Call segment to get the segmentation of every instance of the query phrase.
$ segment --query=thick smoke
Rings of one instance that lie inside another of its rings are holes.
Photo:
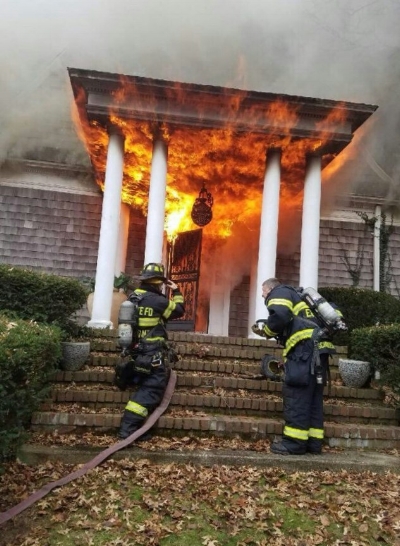
[[[16,0],[2,4],[0,35],[2,83],[0,87],[0,162],[8,157],[32,157],[89,166],[89,158],[75,131],[71,117],[72,94],[66,68],[72,67],[174,80],[312,97],[377,104],[379,108],[360,136],[350,146],[349,161],[332,175],[336,180],[323,188],[380,195],[393,202],[399,199],[400,145],[400,105],[397,98],[400,79],[399,0],[175,0],[63,0]],[[325,200],[331,197],[327,189]]]
[[[55,147],[61,158],[70,156],[72,161],[87,158],[74,133],[69,111],[72,98],[66,71],[67,66],[199,83],[238,87],[264,91],[379,104],[380,109],[375,116],[391,121],[382,123],[367,151],[380,165],[384,158],[381,151],[397,132],[399,108],[394,101],[389,105],[400,79],[398,58],[400,41],[399,37],[400,5],[398,0],[252,0],[203,0],[199,3],[192,0],[117,0],[66,0],[60,3],[49,0],[15,0],[3,4],[0,25],[0,45],[2,52],[0,98],[2,128],[0,146],[0,157],[26,154],[39,147]],[[389,177],[399,168],[393,164]],[[362,164],[371,168],[365,158]]]

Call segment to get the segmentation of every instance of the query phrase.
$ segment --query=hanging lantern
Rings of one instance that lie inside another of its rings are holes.
[[[195,201],[193,205],[191,213],[191,217],[194,223],[199,226],[202,227],[208,224],[212,219],[212,212],[213,198],[210,192],[203,186],[200,191],[198,196]]]

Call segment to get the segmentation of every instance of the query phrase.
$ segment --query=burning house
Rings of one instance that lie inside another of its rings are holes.
[[[350,270],[363,252],[364,266],[359,276],[360,286],[379,289],[379,238],[366,231],[366,224],[354,210],[374,217],[382,202],[355,196],[342,206],[338,190],[334,213],[321,214],[322,174],[352,141],[354,134],[374,112],[377,106],[166,81],[70,68],[69,75],[74,97],[75,123],[90,158],[94,172],[88,173],[64,166],[30,161],[7,167],[0,176],[3,217],[7,219],[2,262],[30,266],[67,275],[96,277],[91,326],[109,326],[114,275],[122,271],[135,276],[145,262],[164,262],[169,276],[182,287],[188,307],[185,317],[176,324],[176,328],[219,335],[247,336],[254,319],[266,316],[263,301],[259,294],[262,281],[274,275],[291,284],[316,287],[353,284]]]

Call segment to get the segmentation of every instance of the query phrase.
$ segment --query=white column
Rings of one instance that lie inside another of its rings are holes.
[[[256,288],[256,294],[255,317],[249,317],[252,325],[256,319],[266,318],[268,313],[261,295],[262,283],[269,278],[274,277],[276,273],[276,265],[278,230],[279,208],[280,181],[281,163],[281,154],[280,150],[270,150],[267,154],[267,159],[263,192],[259,243]]]
[[[373,288],[376,292],[380,290],[380,234],[382,218],[381,213],[381,206],[377,205],[375,208],[375,216],[376,220],[374,226],[374,234],[373,257]]]
[[[116,133],[111,133],[109,139],[106,168],[101,223],[96,274],[92,314],[88,327],[101,328],[113,327],[110,317],[111,312],[115,265],[117,250],[121,200],[121,194],[124,164],[124,137]]]
[[[148,207],[144,263],[155,262],[161,262],[163,255],[163,240],[165,217],[165,207],[167,174],[167,146],[165,142],[160,139],[155,139],[153,146]]]
[[[320,227],[321,184],[321,156],[309,156],[307,160],[304,187],[301,239],[300,274],[299,285],[305,288],[308,287],[318,288],[319,243]]]
[[[126,271],[126,260],[129,229],[130,212],[130,208],[126,203],[121,203],[120,217],[118,238],[117,251],[115,266],[115,276],[118,276],[122,273]]]
[[[229,322],[230,300],[230,296],[231,288],[230,283],[219,271],[215,271],[210,296],[208,330],[208,334],[212,335],[225,336],[229,336]]]

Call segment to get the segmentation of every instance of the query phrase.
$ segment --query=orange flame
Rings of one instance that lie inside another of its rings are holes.
[[[162,133],[168,144],[168,167],[165,228],[169,239],[173,239],[179,232],[196,228],[190,216],[192,206],[203,184],[214,196],[213,221],[204,228],[204,233],[223,240],[231,235],[233,223],[253,224],[260,214],[266,153],[267,148],[276,147],[282,148],[282,179],[281,200],[284,206],[293,207],[301,202],[304,177],[305,157],[319,148],[326,142],[328,133],[345,116],[345,110],[338,107],[316,126],[319,131],[318,138],[300,138],[293,135],[293,130],[298,122],[298,115],[295,108],[281,100],[271,103],[268,108],[246,106],[246,92],[233,96],[221,96],[214,100],[228,102],[233,122],[238,114],[257,125],[262,124],[272,127],[270,134],[239,132],[228,124],[223,128],[211,129],[194,127],[162,125]],[[122,78],[120,88],[114,95],[114,106],[110,114],[110,122],[119,128],[125,137],[125,161],[122,200],[147,214],[148,191],[150,175],[153,133],[151,122],[127,120],[118,111],[119,104],[128,98],[134,99],[135,108],[141,108],[134,86]],[[76,124],[91,158],[99,185],[103,187],[107,152],[108,138],[106,130],[97,123],[87,120],[84,107],[84,97],[78,95],[76,102],[80,119]],[[198,116],[202,116],[202,103],[196,104]],[[286,126],[282,137],[282,122]],[[182,105],[186,99],[182,95]]]

